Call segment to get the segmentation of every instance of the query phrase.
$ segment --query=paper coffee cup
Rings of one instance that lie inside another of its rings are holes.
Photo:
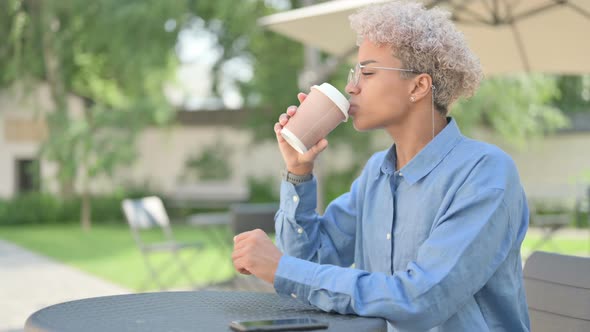
[[[281,131],[282,137],[296,150],[302,154],[306,152],[319,141],[325,137],[341,123],[348,120],[348,111],[350,106],[347,98],[329,83],[324,83],[318,86],[316,85],[312,86],[310,92],[298,109],[294,116],[290,118],[287,124]]]

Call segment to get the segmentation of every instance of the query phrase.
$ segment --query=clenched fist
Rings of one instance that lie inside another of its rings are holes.
[[[283,254],[274,244],[264,231],[258,229],[242,233],[234,237],[234,250],[232,254],[232,258],[235,269],[242,274],[252,274],[261,279],[272,284],[274,281],[275,274],[280,260]]]

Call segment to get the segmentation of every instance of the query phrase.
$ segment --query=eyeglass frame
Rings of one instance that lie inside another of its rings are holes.
[[[362,69],[366,68],[373,69],[379,69],[395,71],[409,72],[417,74],[419,73],[418,71],[411,69],[391,67],[370,66],[357,63],[354,68],[350,68],[350,69],[347,81],[348,85],[352,82],[355,87],[358,85],[362,73]]]

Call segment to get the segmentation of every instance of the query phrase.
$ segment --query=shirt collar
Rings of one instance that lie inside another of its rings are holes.
[[[420,180],[434,169],[443,159],[457,144],[463,136],[455,122],[456,121],[449,117],[447,119],[448,123],[443,130],[418,153],[408,164],[403,167],[400,171],[407,182],[411,185]],[[387,174],[392,174],[395,172],[396,156],[396,149],[395,144],[389,149],[381,166],[381,172]]]

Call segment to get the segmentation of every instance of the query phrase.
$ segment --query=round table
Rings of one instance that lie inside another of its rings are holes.
[[[378,318],[371,318],[325,313],[311,306],[303,304],[289,297],[268,293],[216,291],[191,291],[187,292],[158,292],[98,297],[67,302],[49,306],[34,313],[26,320],[25,331],[83,331],[87,332],[98,331],[167,331],[171,332],[194,331],[214,332],[219,331],[232,331],[229,327],[229,323],[234,320],[255,320],[302,317],[309,317],[329,323],[329,329],[320,331],[366,331],[383,332],[387,330],[385,320]]]

